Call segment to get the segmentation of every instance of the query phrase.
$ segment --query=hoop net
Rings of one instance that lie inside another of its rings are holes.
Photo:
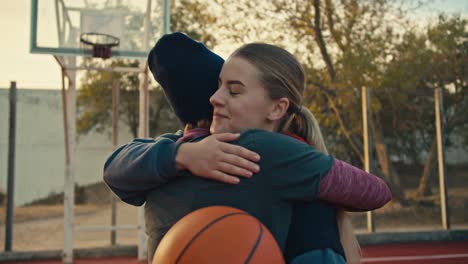
[[[119,38],[111,35],[100,33],[88,32],[90,33],[85,33],[81,34],[80,41],[84,44],[89,45],[93,47],[93,51],[92,53],[93,57],[106,59],[111,57],[112,55],[111,51],[112,47],[119,46],[120,42]]]

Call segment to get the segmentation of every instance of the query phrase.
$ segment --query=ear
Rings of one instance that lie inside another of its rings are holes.
[[[284,116],[289,108],[289,103],[290,105],[289,99],[285,97],[282,97],[281,99],[275,100],[269,113],[267,117],[268,120],[271,121],[277,121],[284,117]]]

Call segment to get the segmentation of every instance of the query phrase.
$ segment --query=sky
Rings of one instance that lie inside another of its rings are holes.
[[[2,7],[0,10],[0,31],[4,34],[0,43],[0,56],[1,60],[0,67],[0,88],[8,88],[11,81],[17,81],[17,88],[40,89],[61,89],[61,79],[60,68],[52,55],[40,54],[31,54],[29,50],[30,42],[30,24],[31,0],[17,0],[13,1],[3,0]],[[433,0],[431,4],[415,13],[414,19],[419,20],[419,19],[426,20],[433,16],[439,11],[450,13],[455,12],[461,13],[465,16],[468,12],[468,0]],[[53,1],[51,0],[40,0],[43,1]]]

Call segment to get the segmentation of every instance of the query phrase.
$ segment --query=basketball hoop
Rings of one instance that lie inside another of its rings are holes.
[[[120,45],[120,40],[116,37],[111,35],[100,33],[96,33],[90,32],[88,33],[82,33],[80,39],[83,44],[90,45],[93,47],[93,57],[106,59],[112,56],[111,52],[111,48]]]

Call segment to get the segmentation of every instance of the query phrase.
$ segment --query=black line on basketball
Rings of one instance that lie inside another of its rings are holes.
[[[259,222],[259,225],[260,231],[256,241],[250,253],[245,262],[245,264],[248,264],[251,260],[256,250],[259,245],[263,235],[263,228],[261,224]]]
[[[239,215],[243,214],[246,215],[246,213],[238,212],[234,213],[227,214],[217,218],[211,222],[209,223],[196,234],[188,243],[181,252],[178,257],[176,261],[176,263],[179,263],[180,260],[184,254],[188,249],[190,246],[194,241],[197,238],[205,231],[210,227],[216,223],[227,217],[235,215]]]

